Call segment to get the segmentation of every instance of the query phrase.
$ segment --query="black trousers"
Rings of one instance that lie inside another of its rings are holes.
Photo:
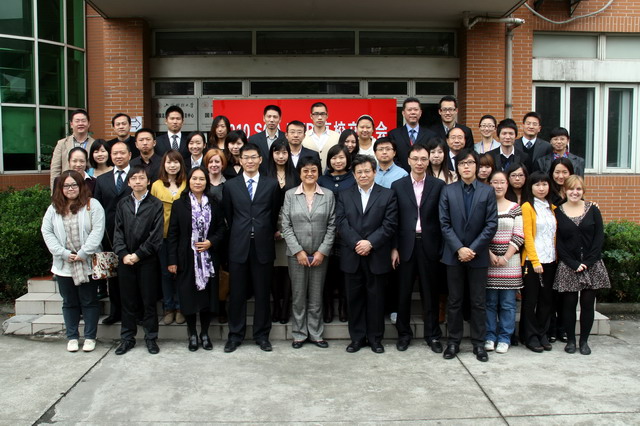
[[[483,345],[486,337],[486,313],[485,309],[487,274],[487,268],[473,268],[462,264],[453,266],[447,265],[447,276],[449,293],[448,300],[448,343],[459,345],[461,341],[463,333],[463,304],[465,292],[465,282],[468,282],[470,309],[471,307],[470,318],[471,341],[474,347]]]
[[[371,342],[381,343],[384,333],[384,293],[387,274],[373,274],[370,269],[370,259],[366,256],[360,256],[358,268],[355,273],[346,273],[346,291],[349,316],[348,329],[352,341],[363,343],[367,339]]]
[[[522,310],[524,314],[524,340],[526,344],[538,346],[542,340],[547,340],[546,335],[549,327],[551,315],[553,308],[553,284],[557,267],[557,263],[542,264],[543,270],[543,274],[538,274],[534,272],[531,262],[527,261],[525,267],[527,272],[523,279],[524,286],[523,291]]]
[[[134,341],[137,333],[137,313],[143,311],[143,327],[145,334],[145,340],[154,340],[158,338],[157,294],[159,275],[159,264],[155,256],[151,258],[143,260],[133,265],[126,265],[120,261],[118,268],[122,311],[121,328],[121,339]],[[142,306],[139,306],[141,300]]]
[[[422,239],[416,238],[411,258],[405,262],[400,262],[397,271],[397,285],[398,315],[396,325],[399,339],[414,337],[410,326],[411,310],[411,299],[414,281],[417,275],[423,313],[425,341],[429,342],[434,339],[441,339],[442,333],[439,323],[439,288],[437,278],[438,262],[428,260],[424,251]]]
[[[239,342],[243,342],[246,332],[246,322],[247,300],[252,293],[255,298],[254,306],[253,337],[255,341],[268,340],[271,327],[270,298],[273,262],[263,264],[258,262],[256,252],[255,242],[252,238],[250,245],[249,254],[246,263],[237,263],[229,260],[229,270],[230,290],[227,304],[229,332],[228,340]]]

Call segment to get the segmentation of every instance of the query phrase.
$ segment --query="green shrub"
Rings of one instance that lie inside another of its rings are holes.
[[[31,277],[43,275],[49,272],[51,264],[51,256],[44,243],[40,230],[42,219],[47,208],[50,204],[50,193],[48,188],[37,185],[29,189],[18,191],[12,189],[0,193],[0,299],[15,299],[26,292],[26,280]]]
[[[626,221],[614,221],[605,225],[605,240],[603,250],[603,257],[613,287],[609,290],[604,290],[598,293],[598,300],[604,302],[625,302],[636,303],[640,302],[640,225]]]

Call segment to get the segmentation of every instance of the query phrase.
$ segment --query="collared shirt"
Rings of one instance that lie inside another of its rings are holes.
[[[291,159],[294,166],[295,167],[297,167],[298,161],[299,160],[302,149],[296,154],[294,154],[292,150],[291,153]]]
[[[503,148],[501,145],[499,152],[501,156],[502,164],[502,170],[506,170],[514,159],[515,149],[512,150],[511,154],[507,155],[503,152]]]
[[[196,160],[191,155],[191,167],[193,168],[200,167],[202,163],[203,157],[203,156]]]
[[[271,146],[280,136],[280,131],[278,130],[276,130],[274,137],[270,137],[266,129],[265,130],[265,135],[269,149]]]
[[[537,138],[536,138],[530,140],[526,138],[523,135],[522,140],[523,145],[526,149],[530,149],[533,148],[537,140]],[[527,148],[527,143],[528,143],[531,142],[531,148]]]
[[[363,190],[358,184],[358,191],[360,192],[363,210],[363,212],[365,211],[372,191],[374,185],[372,185],[367,191]]]
[[[555,245],[555,240],[557,224],[554,214],[548,202],[534,198],[534,206],[536,213],[536,233],[534,241],[535,245],[535,249],[539,260],[542,264],[554,262],[556,260]]]
[[[243,171],[242,175],[245,182],[245,186],[247,187],[247,191],[248,191],[249,183],[249,179],[253,179],[252,192],[252,200],[255,195],[259,179],[260,174],[258,173],[257,172],[255,176],[251,177],[247,176]]]
[[[467,217],[470,213],[474,195],[477,188],[477,181],[475,178],[470,184],[466,184],[461,178],[459,181],[462,186],[463,194],[463,200]]]
[[[420,206],[424,189],[424,186],[426,178],[426,174],[420,181],[416,181],[411,174],[411,180],[413,187],[413,189],[416,200],[418,212],[416,226],[416,232],[419,233],[421,232],[421,227]]]
[[[139,201],[135,196],[133,192],[131,194],[132,199],[133,197],[134,203],[134,207],[135,205],[134,211],[136,216],[140,205],[145,198],[146,198],[149,193],[148,189],[143,196],[142,196]]]
[[[558,158],[568,158],[568,155],[569,151],[567,150],[566,149],[563,155],[558,155],[557,153],[553,152],[553,158],[554,160]]]
[[[311,129],[309,134],[308,134],[315,144],[317,148],[318,151],[321,152],[323,148],[328,141],[329,139],[329,135],[327,127],[325,125],[325,129],[324,131],[321,135],[317,135],[314,130],[315,129]]]
[[[303,184],[301,183],[298,187],[294,194],[297,195],[305,195],[306,199],[307,207],[309,211],[310,212],[312,208],[315,198],[315,194],[324,195],[324,193],[319,185],[316,182],[315,189],[313,195],[314,196],[310,198],[306,197],[306,194],[304,193]]]
[[[123,173],[122,176],[123,182],[126,181],[126,178],[130,170],[130,165],[128,164],[123,170],[122,168]],[[119,169],[116,167],[114,167],[112,171],[114,178],[114,182],[116,185],[117,187],[118,174],[119,173],[117,173]]]
[[[181,135],[181,131],[177,132],[178,133],[173,133],[170,131],[167,132],[167,136],[168,136],[171,149],[173,149],[173,135],[177,135],[177,140],[178,148],[179,150],[180,146],[182,140]]]
[[[82,142],[77,141],[74,135],[73,139],[74,143],[74,147],[80,147],[88,151],[87,149],[87,145],[89,140],[89,136]]]
[[[414,142],[417,141],[419,134],[419,127],[418,123],[415,127],[410,126],[409,124],[405,124],[408,134],[411,140],[411,131],[413,130],[415,133],[414,138]]]
[[[378,165],[376,174],[374,182],[386,188],[391,188],[391,184],[397,180],[403,178],[409,174],[402,168],[392,163],[388,169],[384,170]]]

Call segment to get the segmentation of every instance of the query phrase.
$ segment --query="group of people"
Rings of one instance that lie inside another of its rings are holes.
[[[230,325],[224,352],[234,352],[246,338],[248,298],[254,297],[253,340],[264,352],[273,350],[269,338],[272,322],[292,323],[293,349],[308,343],[325,349],[324,324],[333,320],[336,309],[340,320],[347,321],[351,341],[345,350],[355,352],[368,345],[374,353],[384,353],[385,314],[389,314],[398,329],[397,350],[407,350],[412,340],[411,299],[416,284],[421,298],[425,340],[432,350],[451,360],[460,350],[464,319],[470,322],[473,351],[479,361],[488,361],[488,352],[505,353],[520,340],[535,353],[550,350],[556,338],[566,342],[565,351],[589,354],[588,338],[593,321],[595,290],[610,286],[601,256],[604,232],[598,205],[584,200],[584,160],[568,152],[569,135],[565,128],[553,129],[550,143],[538,138],[542,119],[535,111],[524,115],[524,137],[517,139],[518,127],[513,120],[484,115],[480,121],[481,142],[474,144],[471,129],[457,122],[458,104],[453,96],[444,96],[439,104],[440,123],[428,129],[419,124],[422,112],[418,98],[406,98],[401,109],[405,124],[377,140],[372,137],[375,122],[368,114],[358,118],[355,129],[337,133],[327,129],[328,107],[320,101],[310,106],[311,129],[298,119],[288,122],[284,132],[279,128],[282,112],[275,104],[264,108],[265,130],[248,138],[241,130],[232,130],[228,117],[215,116],[209,135],[182,132],[183,111],[174,105],[165,112],[167,132],[156,139],[154,132],[143,128],[130,137],[130,118],[122,113],[111,120],[117,137],[109,142],[88,137],[89,117],[82,109],[71,114],[72,135],[58,142],[52,163],[52,203],[43,219],[42,233],[54,259],[52,269],[60,286],[69,351],[79,351],[78,324],[81,314],[85,320],[84,351],[95,348],[100,284],[91,275],[91,255],[108,250],[119,256],[118,276],[107,280],[112,311],[103,324],[121,323],[121,341],[115,353],[121,355],[133,348],[138,324],[142,323],[149,353],[159,353],[156,302],[162,294],[165,324],[187,322],[188,350],[213,349],[208,333],[213,314]],[[440,299],[445,293],[448,340],[442,343]],[[574,334],[578,299],[581,307],[579,345]],[[517,296],[522,300],[520,331],[515,330]]]

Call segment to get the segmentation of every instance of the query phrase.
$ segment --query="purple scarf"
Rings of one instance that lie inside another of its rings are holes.
[[[197,251],[195,244],[207,240],[207,236],[211,222],[211,208],[206,195],[202,195],[201,205],[194,194],[189,191],[192,211],[192,224],[191,245],[194,252],[195,282],[197,288],[200,292],[206,288],[211,277],[215,276],[215,272],[212,260],[208,250],[201,252]]]

